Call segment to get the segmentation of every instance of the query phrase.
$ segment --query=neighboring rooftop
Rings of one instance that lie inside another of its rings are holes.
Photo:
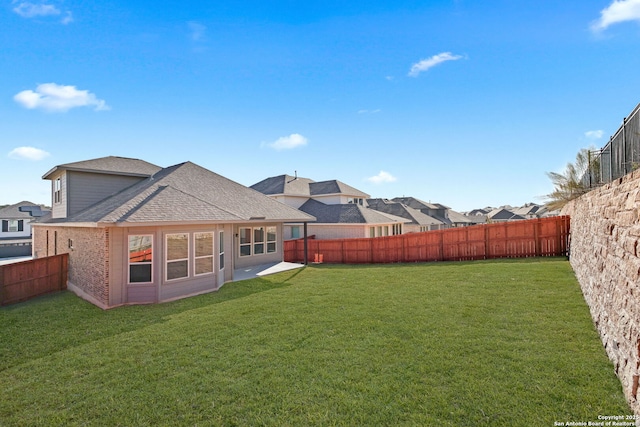
[[[375,224],[395,222],[400,223],[410,222],[404,218],[369,209],[357,204],[336,204],[332,205],[323,203],[313,199],[309,199],[298,209],[309,214],[316,218],[316,223],[329,224],[345,223],[352,224]]]
[[[373,199],[367,199],[368,208],[378,211],[390,214],[404,218],[415,224],[422,226],[431,226],[436,225],[440,226],[444,224],[443,222],[429,215],[422,213],[420,210],[412,208],[402,203],[393,201],[386,199],[377,198]]]
[[[281,176],[270,177],[249,187],[266,195],[286,195],[310,197],[314,196],[340,194],[364,198],[370,197],[369,195],[346,184],[337,180],[331,180],[316,182],[308,178],[286,175],[279,175]]]
[[[31,219],[35,217],[39,217],[45,214],[50,211],[48,209],[34,203],[27,201],[23,201],[18,203],[0,208],[0,219]]]

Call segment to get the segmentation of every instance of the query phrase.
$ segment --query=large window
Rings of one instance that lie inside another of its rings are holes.
[[[128,259],[129,269],[129,283],[147,283],[152,282],[153,250],[153,239],[151,235],[131,235],[129,238],[129,255]]]
[[[253,253],[251,252],[252,240],[252,228],[240,228],[239,233],[240,245],[239,243],[240,249],[240,256],[249,256]]]
[[[267,246],[267,253],[272,253],[276,252],[277,229],[275,226],[274,226],[270,226],[266,228]]]
[[[276,252],[277,248],[277,229],[274,225],[267,227],[256,227],[252,228],[246,227],[240,228],[239,235],[240,256],[245,256],[258,255]]]
[[[258,227],[253,229],[254,241],[254,249],[253,254],[256,255],[265,253],[265,231],[264,227]]]
[[[292,239],[296,239],[300,238],[300,226],[291,226],[291,237]]]
[[[195,276],[213,273],[214,269],[214,233],[210,232],[203,232],[199,233],[194,233],[194,247],[195,269]]]
[[[166,277],[167,281],[189,277],[189,233],[180,233],[178,234],[166,234]]]

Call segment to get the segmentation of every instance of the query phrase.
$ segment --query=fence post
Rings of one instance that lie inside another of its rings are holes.
[[[490,237],[489,229],[489,225],[485,223],[484,228],[485,241],[484,248],[484,259],[490,259],[490,252],[489,235]]]
[[[542,221],[539,217],[538,219],[534,225],[534,229],[535,249],[535,255],[539,257],[540,255],[541,257],[541,246],[540,237],[541,231]]]

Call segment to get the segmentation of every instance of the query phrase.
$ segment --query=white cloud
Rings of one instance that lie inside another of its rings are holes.
[[[71,12],[69,11],[67,11],[65,15],[61,21],[62,24],[66,25],[72,22],[73,22],[73,17]]]
[[[191,21],[187,23],[190,31],[190,36],[193,41],[202,41],[204,38],[207,27],[199,23],[194,21]]]
[[[13,11],[19,15],[26,18],[31,18],[41,16],[60,15],[61,11],[54,5],[46,4],[35,4],[27,2],[22,2],[17,6],[13,8]]]
[[[460,55],[455,55],[450,52],[444,52],[433,56],[427,59],[422,60],[417,63],[413,64],[408,74],[408,75],[412,77],[416,77],[422,72],[426,71],[431,68],[435,66],[444,62],[449,61],[458,60],[464,58]]]
[[[589,131],[585,132],[585,134],[586,138],[591,139],[599,139],[603,137],[604,132],[601,130],[591,130],[593,131]]]
[[[601,15],[599,19],[592,23],[591,28],[594,31],[600,31],[605,29],[614,24],[627,21],[640,21],[640,0],[614,0],[609,6],[601,11]]]
[[[22,147],[18,147],[14,149],[8,153],[8,157],[15,159],[21,159],[34,161],[38,161],[48,157],[50,153],[40,149],[28,146],[24,146]]]
[[[381,112],[381,109],[376,109],[372,110],[362,109],[363,110],[358,110],[358,114],[376,114]]]
[[[393,176],[389,173],[385,171],[380,171],[377,175],[367,178],[366,180],[371,183],[376,184],[389,183],[397,181],[397,178]]]
[[[292,149],[298,147],[307,145],[308,139],[303,136],[299,134],[295,133],[288,136],[279,138],[275,141],[266,145],[276,150],[281,150]]]
[[[14,100],[25,108],[32,109],[42,109],[49,112],[65,112],[72,108],[79,107],[94,107],[95,111],[109,110],[110,108],[105,101],[97,98],[96,95],[86,90],[79,90],[74,86],[66,86],[53,83],[39,84],[35,91],[31,90],[25,90],[20,92],[14,96]]]
[[[25,18],[31,18],[51,16],[58,16],[64,13],[59,8],[52,4],[23,2],[18,3],[18,1],[14,0],[13,3],[18,5],[12,9],[15,13]],[[66,10],[60,22],[65,25],[73,22],[72,12]]]

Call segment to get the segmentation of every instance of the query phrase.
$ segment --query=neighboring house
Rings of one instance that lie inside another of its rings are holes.
[[[491,211],[487,216],[488,222],[505,222],[510,221],[521,220],[525,219],[524,217],[516,214],[510,210],[506,208],[498,208]]]
[[[299,209],[308,214],[314,216],[317,220],[308,224],[308,234],[313,235],[318,239],[364,238],[373,237],[379,237],[402,234],[404,223],[409,222],[404,218],[370,209],[354,203],[350,204],[326,204],[314,199],[308,199]]]
[[[308,234],[320,239],[375,237],[402,234],[403,230],[403,223],[407,221],[403,218],[378,212],[367,208],[366,200],[371,196],[338,180],[332,180],[317,182],[307,178],[285,175],[268,178],[255,184],[250,187],[272,198],[316,217],[317,221],[308,225]],[[294,239],[302,237],[300,224],[286,224],[284,228],[284,239]]]
[[[371,196],[365,193],[337,180],[332,180],[317,182],[307,178],[285,175],[270,177],[249,187],[295,208],[302,206],[307,200],[311,198],[326,204],[350,204],[354,203],[364,206],[364,201]]]
[[[548,207],[544,206],[533,203],[528,203],[524,205],[524,206],[512,209],[514,213],[523,217],[526,219],[530,219],[543,217],[548,216],[549,212]]]
[[[118,157],[107,157],[92,160],[58,165],[42,177],[52,181],[52,212],[33,226],[34,258],[64,253],[69,253],[68,288],[103,309],[126,304],[160,302],[216,290],[226,282],[233,280],[234,270],[283,260],[283,223],[305,223],[315,218],[272,199],[190,162],[163,168],[141,160]]]
[[[0,221],[1,225],[0,232],[0,240],[7,239],[31,239],[31,223],[34,218],[42,215],[47,211],[40,206],[28,201],[23,201],[0,209]]]
[[[22,256],[30,256],[32,252],[32,247],[31,236],[32,232],[31,225],[33,221],[47,212],[47,210],[38,205],[28,201],[23,201],[18,203],[0,208],[0,258],[4,258]]]
[[[367,199],[367,204],[369,208],[378,211],[404,218],[409,221],[403,225],[403,233],[421,232],[440,229],[444,228],[444,222],[423,213],[419,210],[410,207],[402,203],[393,201],[386,199],[377,198],[375,199]]]
[[[455,211],[448,207],[440,204],[428,203],[413,197],[397,197],[392,199],[392,200],[406,205],[438,220],[442,222],[443,224],[442,228],[459,227],[472,225],[475,224],[464,215]]]

